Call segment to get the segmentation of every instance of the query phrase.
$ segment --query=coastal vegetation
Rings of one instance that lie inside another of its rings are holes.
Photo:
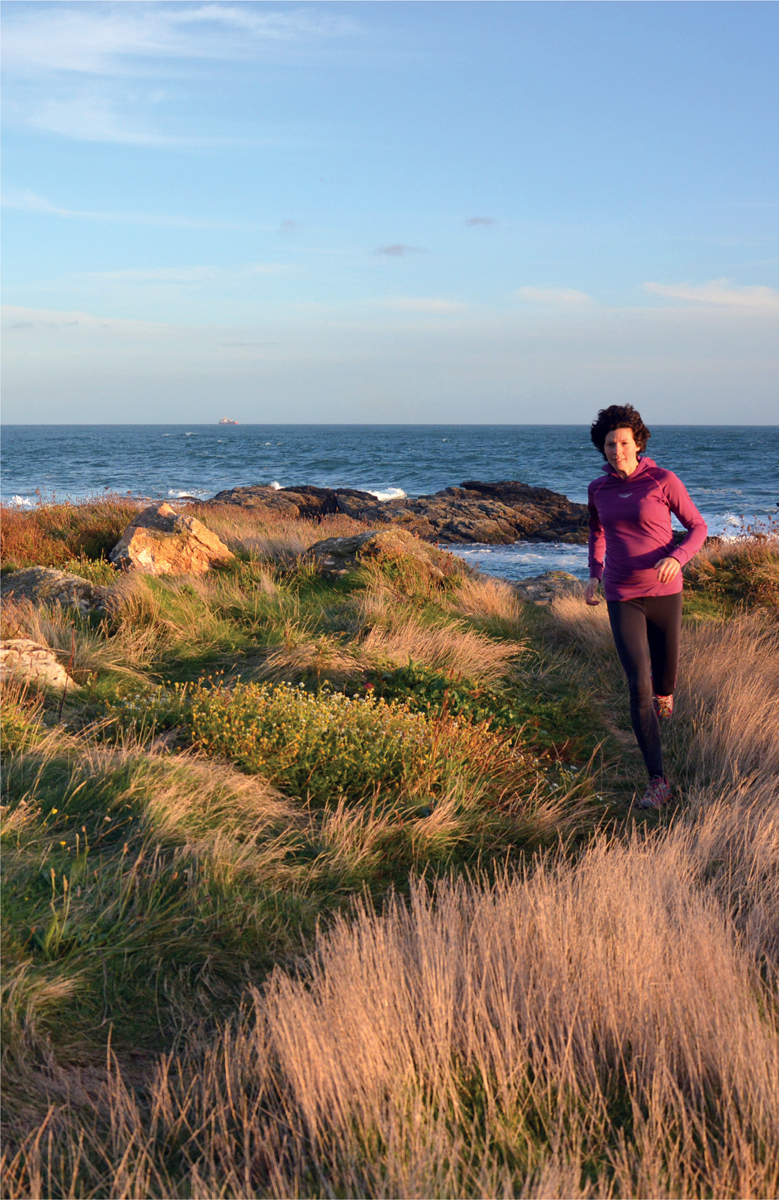
[[[229,505],[188,508],[235,552],[235,561],[198,579],[117,574],[106,555],[141,505],[111,496],[86,504],[3,511],[3,572],[39,565],[63,567],[112,590],[107,608],[85,615],[64,607],[5,602],[2,634],[52,647],[79,687],[57,697],[7,681],[3,707],[3,1001],[4,1140],[1,1193],[5,1197],[588,1196],[773,1197],[779,1190],[779,594],[777,530],[709,547],[689,567],[679,704],[666,743],[676,794],[668,812],[634,815],[629,802],[643,780],[604,606],[591,610],[574,591],[544,607],[522,603],[509,583],[476,575],[452,557],[434,571],[399,551],[330,579],[306,551],[318,540],[366,528],[346,515],[291,520]]]

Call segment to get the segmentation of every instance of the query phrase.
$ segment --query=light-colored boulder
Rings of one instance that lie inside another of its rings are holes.
[[[109,555],[110,560],[124,570],[133,569],[156,575],[174,575],[203,574],[214,566],[226,564],[234,559],[234,555],[219,538],[194,517],[177,514],[169,504],[163,502],[144,509],[125,530],[120,540]]]
[[[54,604],[74,608],[83,614],[104,611],[111,591],[109,587],[95,585],[79,576],[53,568],[34,567],[5,574],[0,582],[3,599],[18,603],[26,601],[35,605]]]
[[[37,687],[46,687],[63,692],[66,688],[69,692],[79,690],[77,685],[58,661],[54,652],[49,648],[29,639],[9,639],[0,641],[0,681],[12,677],[28,682]]]
[[[558,570],[553,570],[515,582],[514,587],[521,600],[539,605],[548,605],[557,597],[567,593],[574,593],[581,590],[582,582],[570,573]]]
[[[421,575],[438,581],[448,575],[469,573],[469,567],[447,552],[439,550],[402,528],[390,527],[349,536],[328,538],[314,544],[308,552],[324,575],[342,576],[354,570],[364,561],[372,559],[386,561],[403,559],[415,561]]]

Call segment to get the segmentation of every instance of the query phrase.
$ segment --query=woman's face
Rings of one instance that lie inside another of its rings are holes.
[[[608,462],[616,471],[624,477],[630,476],[637,467],[639,449],[635,441],[633,431],[629,428],[620,428],[610,431],[606,436],[604,450]]]

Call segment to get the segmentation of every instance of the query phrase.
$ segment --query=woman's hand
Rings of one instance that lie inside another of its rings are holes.
[[[656,566],[658,581],[664,584],[671,582],[680,570],[681,566],[678,560],[672,557],[664,557]]]
[[[590,577],[585,587],[585,600],[588,605],[595,606],[599,604],[600,600],[597,595],[598,588],[600,580],[596,577]]]

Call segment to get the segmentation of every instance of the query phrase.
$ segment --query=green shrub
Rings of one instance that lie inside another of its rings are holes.
[[[187,684],[174,683],[170,689],[160,686],[135,686],[123,694],[113,695],[106,700],[99,724],[104,734],[108,734],[110,738],[129,734],[143,742],[155,732],[172,728],[185,719]]]
[[[437,759],[433,727],[427,717],[370,695],[362,699],[324,690],[314,695],[299,685],[240,684],[231,689],[198,687],[193,691],[189,715],[193,743],[207,753],[223,755],[251,773],[260,773],[286,792],[322,803],[341,797],[357,800],[379,787],[396,791],[440,777],[442,765]]]
[[[767,532],[757,532],[753,536],[708,547],[685,568],[685,577],[688,587],[693,591],[729,605],[741,604],[750,607],[779,607],[779,533],[772,525]]]
[[[13,680],[4,684],[3,689],[2,704],[0,708],[0,746],[4,754],[20,752],[35,744],[40,738],[42,730],[43,697],[33,689],[29,695],[26,686]]]
[[[446,713],[471,722],[484,723],[490,728],[504,730],[517,729],[527,717],[507,693],[498,688],[487,686],[474,686],[471,682],[456,678],[411,660],[406,666],[375,673],[367,684],[358,685],[363,694],[372,694],[388,701],[401,701],[413,710],[433,716],[440,716]]]
[[[117,568],[105,558],[92,559],[82,552],[79,557],[68,560],[62,565],[62,569],[89,581],[94,585],[109,586],[115,583],[120,576]]]

